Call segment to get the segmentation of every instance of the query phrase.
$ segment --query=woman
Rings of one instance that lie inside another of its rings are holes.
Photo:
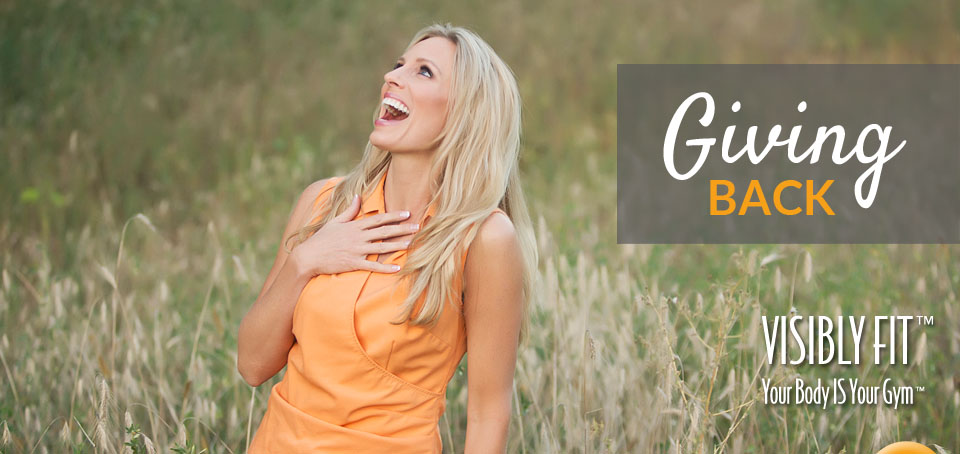
[[[238,369],[246,381],[256,387],[287,366],[284,378],[271,389],[267,410],[249,448],[249,453],[440,453],[442,448],[438,424],[445,407],[445,389],[464,353],[468,351],[466,453],[504,452],[509,424],[512,383],[518,344],[525,336],[526,312],[537,261],[534,239],[518,176],[521,105],[517,85],[509,68],[482,39],[466,29],[434,24],[418,32],[392,70],[385,74],[373,129],[360,164],[347,175],[319,181],[306,188],[294,208],[274,264],[258,298],[241,323],[238,340]]]

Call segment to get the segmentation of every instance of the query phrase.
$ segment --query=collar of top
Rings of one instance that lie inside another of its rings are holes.
[[[361,212],[364,216],[379,213],[385,213],[384,191],[383,193],[385,179],[387,174],[386,170],[381,177],[374,191],[364,197],[361,204]],[[429,204],[421,222],[424,222],[434,216],[436,209],[436,202]]]

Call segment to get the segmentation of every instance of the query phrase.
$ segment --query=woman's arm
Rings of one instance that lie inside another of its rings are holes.
[[[255,303],[244,317],[239,327],[237,368],[244,380],[252,386],[258,386],[276,374],[286,363],[287,355],[294,342],[292,330],[292,313],[300,294],[311,276],[299,269],[295,260],[289,260],[283,242],[301,227],[327,179],[310,184],[302,193],[293,208],[282,237],[275,260]]]
[[[522,255],[518,239],[512,223],[506,215],[496,212],[484,221],[469,249],[464,274],[465,283],[464,310],[467,340],[468,370],[468,394],[465,454],[504,453],[509,429],[511,399],[522,311]]]

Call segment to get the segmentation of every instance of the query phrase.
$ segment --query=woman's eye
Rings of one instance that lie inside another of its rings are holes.
[[[402,66],[402,63],[398,62],[397,62],[393,68],[394,69],[396,69]]]
[[[432,71],[426,66],[421,66],[420,70],[420,74],[426,73],[424,74],[428,77],[432,77]]]

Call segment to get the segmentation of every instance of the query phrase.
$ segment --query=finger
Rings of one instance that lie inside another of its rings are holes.
[[[410,241],[398,241],[394,242],[387,242],[367,243],[367,247],[364,252],[367,254],[381,254],[389,252],[393,252],[405,249],[409,247]]]
[[[394,273],[400,270],[400,266],[393,264],[380,263],[376,261],[366,260],[361,260],[359,265],[359,269],[382,273]]]
[[[397,222],[407,219],[410,215],[409,211],[397,211],[393,212],[382,213],[362,219],[359,225],[362,229],[367,229],[385,224]]]
[[[361,205],[358,193],[357,195],[355,195],[350,204],[344,212],[334,218],[340,222],[346,222],[351,220],[355,218],[359,211]]]
[[[419,225],[412,223],[402,223],[404,224],[387,225],[367,230],[370,239],[385,239],[408,234],[415,232],[419,230]]]

